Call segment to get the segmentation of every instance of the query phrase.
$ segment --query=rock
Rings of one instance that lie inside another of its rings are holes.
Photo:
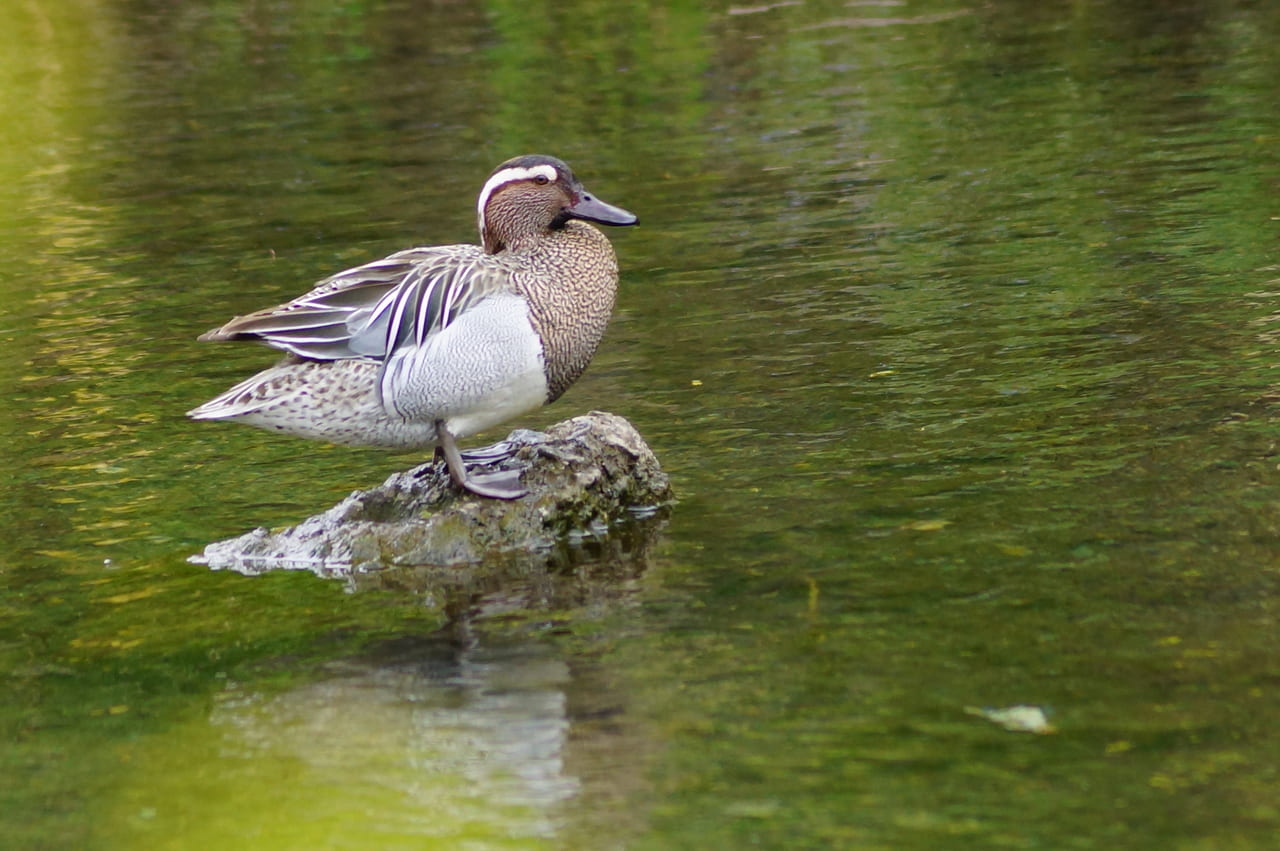
[[[355,492],[332,508],[278,532],[260,528],[236,538],[210,544],[191,561],[251,575],[281,569],[308,569],[322,576],[347,578],[359,587],[392,585],[424,592],[439,590],[439,586],[497,589],[503,576],[523,576],[568,564],[606,561],[631,574],[655,537],[672,496],[669,483],[651,450],[627,420],[605,412],[594,412],[553,425],[546,433],[517,430],[504,441],[511,453],[490,463],[477,465],[477,469],[519,469],[528,495],[513,502],[484,498],[460,490],[451,483],[442,460],[392,475],[379,487]],[[402,568],[389,577],[386,568]]]

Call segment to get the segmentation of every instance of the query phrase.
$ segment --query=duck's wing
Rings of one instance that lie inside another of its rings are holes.
[[[401,284],[385,293],[365,316],[361,317],[360,328],[351,335],[350,348],[360,355],[386,359],[402,348],[420,347],[485,298],[509,286],[506,269],[497,261],[477,247],[474,253],[438,258],[417,265]]]
[[[502,276],[487,268],[493,261],[478,246],[459,245],[410,249],[337,274],[318,283],[310,292],[285,304],[241,316],[201,336],[201,340],[254,340],[312,360],[335,360],[359,357],[383,359],[399,345],[420,344],[452,322],[460,313],[502,284]]]

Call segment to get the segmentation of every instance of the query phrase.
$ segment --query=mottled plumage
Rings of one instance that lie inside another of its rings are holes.
[[[480,194],[477,211],[482,244],[412,248],[329,277],[294,301],[234,319],[200,340],[253,339],[287,352],[285,359],[188,413],[195,419],[228,419],[295,435],[351,445],[407,449],[441,445],[457,483],[486,496],[514,497],[524,493],[511,482],[483,483],[463,472],[453,438],[478,432],[556,399],[585,371],[612,313],[618,277],[617,262],[608,239],[587,221],[613,225],[634,224],[634,215],[590,197],[563,161],[532,154],[505,162],[492,173]]]

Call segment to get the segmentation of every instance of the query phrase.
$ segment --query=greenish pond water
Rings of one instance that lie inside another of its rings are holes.
[[[0,365],[4,486],[0,494],[0,847],[86,849],[737,849],[1268,849],[1280,846],[1280,465],[1276,349],[1280,328],[1280,6],[1243,0],[1111,3],[791,0],[741,4],[558,2],[0,0]],[[241,427],[187,422],[181,413],[272,361],[262,348],[195,344],[194,336],[234,315],[294,296],[319,277],[411,245],[473,240],[475,193],[495,163],[530,150],[563,156],[599,195],[640,214],[641,227],[611,234],[624,271],[619,311],[591,371],[561,402],[515,425],[538,427],[595,408],[631,418],[658,454],[681,496],[641,569],[599,594],[539,605],[528,589],[497,589],[466,628],[446,625],[439,599],[386,582],[358,589],[303,573],[245,577],[187,563],[208,541],[301,519],[419,459],[306,444]],[[1053,732],[1008,730],[980,713],[1019,704],[1043,708]]]

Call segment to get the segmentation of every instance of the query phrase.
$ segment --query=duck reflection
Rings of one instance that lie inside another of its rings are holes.
[[[570,665],[547,645],[535,642],[461,647],[448,640],[418,640],[389,645],[363,658],[346,660],[333,666],[332,677],[271,696],[228,690],[213,711],[210,721],[223,731],[223,759],[290,765],[293,793],[277,800],[299,820],[316,818],[315,805],[334,806],[328,790],[341,789],[339,812],[358,820],[360,813],[378,813],[369,828],[392,835],[456,836],[489,834],[531,838],[556,836],[562,820],[559,806],[579,795],[582,783],[565,769],[570,725],[567,690],[571,687]],[[270,822],[284,814],[276,809]]]
[[[553,554],[449,570],[438,568],[393,569],[342,576],[354,592],[376,587],[420,596],[449,615],[449,624],[435,635],[402,637],[326,665],[318,678],[282,691],[230,684],[211,712],[209,730],[217,741],[217,776],[236,778],[230,801],[215,805],[195,837],[201,842],[237,841],[244,836],[286,836],[296,844],[298,825],[323,826],[326,847],[337,847],[338,838],[392,848],[433,836],[449,847],[485,847],[515,840],[523,847],[623,848],[631,821],[643,819],[633,802],[643,795],[643,757],[652,750],[626,714],[627,701],[606,665],[544,638],[571,619],[624,607],[638,587],[663,524],[652,518],[625,533],[572,542]],[[234,832],[207,832],[236,812]]]

